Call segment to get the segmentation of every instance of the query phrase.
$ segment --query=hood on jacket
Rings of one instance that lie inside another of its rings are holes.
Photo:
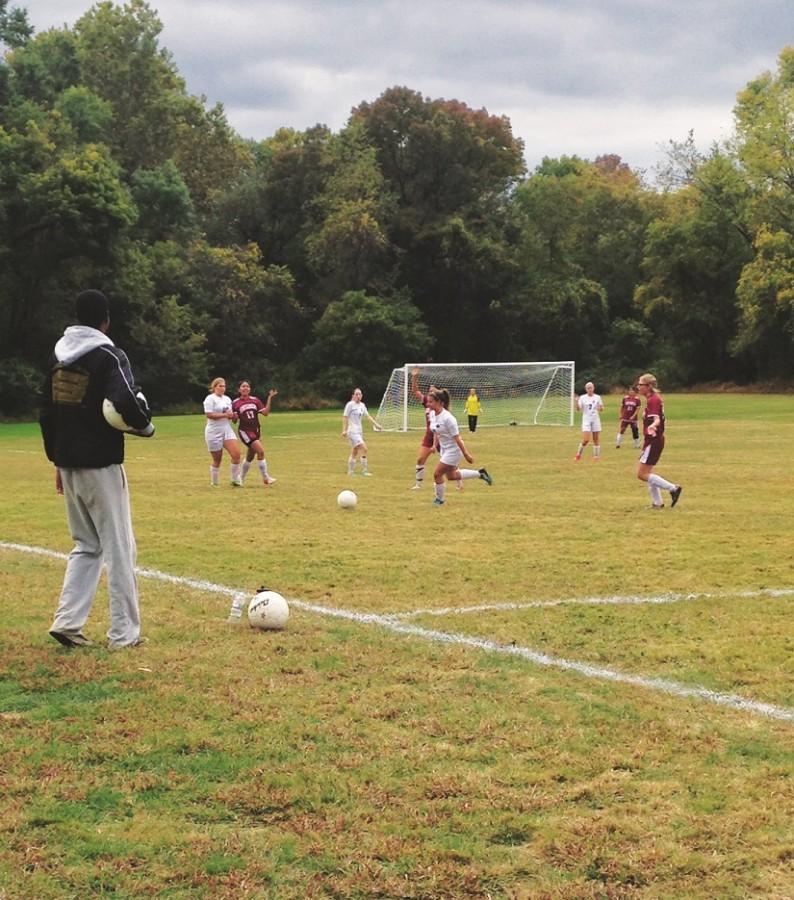
[[[103,332],[90,326],[82,325],[68,326],[63,335],[56,344],[54,350],[56,359],[61,363],[68,365],[92,350],[102,346],[114,346],[113,341]]]

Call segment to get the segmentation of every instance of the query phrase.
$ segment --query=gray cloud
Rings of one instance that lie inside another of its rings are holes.
[[[525,141],[530,168],[543,157],[574,153],[590,158],[605,152],[618,153],[634,167],[649,168],[661,157],[660,146],[670,139],[683,139],[691,128],[702,148],[731,134],[734,97],[750,78],[775,66],[779,51],[794,34],[794,4],[789,0],[673,0],[664,5],[655,0],[424,0],[343,0],[331,4],[314,0],[228,0],[222,3],[191,0],[162,0],[154,5],[164,26],[161,41],[170,51],[191,92],[224,103],[231,124],[245,137],[264,138],[283,125],[302,129],[321,122],[340,129],[355,104],[374,99],[389,86],[401,83],[428,96],[453,98],[510,118],[514,133]],[[28,15],[37,30],[75,21],[89,6],[74,0],[37,0]]]

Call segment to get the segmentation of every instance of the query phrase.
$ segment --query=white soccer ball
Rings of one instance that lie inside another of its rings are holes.
[[[357,496],[352,490],[342,490],[337,497],[337,502],[340,507],[344,509],[353,509],[357,504]]]
[[[255,629],[264,630],[281,630],[285,628],[289,615],[289,606],[284,597],[275,591],[265,590],[260,590],[251,600],[248,607],[248,618],[250,626]]]
[[[118,430],[126,432],[135,430],[125,422],[121,415],[116,409],[114,403],[109,399],[105,398],[103,401],[102,411],[105,419],[109,425]]]
[[[103,416],[109,425],[118,430],[129,433],[138,430],[127,424],[120,413],[116,409],[114,404],[109,398],[104,398],[102,408]],[[143,406],[148,410],[148,403],[142,391],[138,390],[136,396]]]

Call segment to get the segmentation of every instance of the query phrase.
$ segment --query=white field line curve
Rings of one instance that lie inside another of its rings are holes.
[[[467,635],[428,629],[396,620],[393,616],[359,612],[315,604],[289,597],[290,604],[306,612],[367,625],[374,625],[395,633],[423,639],[430,642],[469,647],[488,652],[520,658],[537,665],[576,673],[588,678],[629,685],[687,699],[695,699],[758,716],[794,723],[794,709],[757,701],[734,694],[715,691],[699,686],[687,686],[668,679],[642,676],[578,662],[540,652],[527,647],[501,644],[488,640]],[[238,599],[251,593],[210,582],[171,575],[157,570],[136,568],[137,576]],[[32,554],[63,560],[69,558],[67,554],[43,548],[0,541],[0,549]]]
[[[490,611],[514,611],[526,609],[554,607],[572,605],[618,605],[669,604],[695,600],[733,598],[750,599],[760,597],[782,598],[794,596],[794,588],[770,589],[715,592],[667,593],[654,596],[630,595],[618,595],[607,597],[563,598],[535,601],[518,601],[457,607],[433,608],[422,609],[390,614],[390,619],[401,620],[429,616],[440,617]]]

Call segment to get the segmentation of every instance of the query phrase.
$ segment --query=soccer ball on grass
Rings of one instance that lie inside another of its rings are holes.
[[[289,615],[289,607],[284,597],[275,591],[261,588],[251,600],[248,607],[248,619],[251,627],[260,630],[281,630],[285,628]]]
[[[357,496],[352,490],[342,490],[337,497],[337,502],[340,507],[344,509],[353,509],[357,504]]]

